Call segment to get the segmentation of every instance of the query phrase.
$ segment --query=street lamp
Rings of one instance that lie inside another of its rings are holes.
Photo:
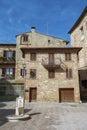
[[[24,64],[26,63],[22,64],[24,70],[26,68],[26,64]]]

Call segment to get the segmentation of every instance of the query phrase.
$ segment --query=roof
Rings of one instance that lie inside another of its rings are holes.
[[[53,36],[40,33],[36,32],[35,33],[46,36],[55,38],[65,41],[68,45],[69,41],[58,37]],[[30,32],[20,33],[22,34],[17,34],[16,37],[20,35],[23,35],[27,33],[31,33],[31,30]]]
[[[69,31],[68,33],[72,33],[72,31],[76,28],[83,18],[87,12],[87,5],[77,20],[73,26]]]
[[[31,47],[33,48],[29,47],[30,48],[26,47],[21,47],[20,49],[23,51],[29,51],[27,50],[31,51],[29,50],[33,51],[31,50],[38,51],[42,51],[40,52],[45,51],[51,50],[54,51],[54,50],[60,52],[73,52],[71,53],[75,52],[77,53],[83,48],[81,47]]]
[[[16,44],[14,43],[0,43],[0,46],[16,46]]]

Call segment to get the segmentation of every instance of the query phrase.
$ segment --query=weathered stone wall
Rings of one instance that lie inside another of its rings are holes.
[[[70,35],[71,37],[71,45],[77,47],[82,47],[82,49],[79,53],[79,68],[82,67],[87,66],[87,14],[86,14],[80,23]],[[81,33],[81,27],[83,27],[84,34],[82,36]]]
[[[48,70],[46,69],[45,68],[41,63],[42,61],[42,57],[46,56],[47,58],[48,54],[38,53],[37,56],[37,61],[30,61],[29,59],[30,55],[31,54],[27,53],[25,59],[26,63],[26,67],[27,73],[25,78],[26,82],[25,83],[25,87],[29,89],[29,88],[33,87],[37,87],[37,101],[58,101],[59,103],[59,88],[74,88],[74,94],[75,98],[74,96],[76,102],[78,102],[80,100],[79,97],[79,87],[78,76],[77,55],[74,53],[72,53],[72,60],[70,61],[65,61],[65,55],[61,53],[62,54],[56,54],[56,56],[61,56],[62,61],[64,61],[64,62],[68,68],[72,68],[73,72],[73,78],[71,79],[66,79],[66,73],[65,71],[61,71],[61,68],[55,71],[55,78],[52,79],[48,78]],[[30,69],[36,69],[36,79],[30,79]],[[28,95],[27,94],[27,99],[29,99]]]
[[[61,70],[61,68],[55,70],[55,78],[52,79],[48,78],[48,71],[42,64],[42,58],[44,57],[48,57],[48,52],[43,51],[45,52],[44,53],[40,51],[38,52],[35,51],[37,56],[37,60],[35,61],[30,61],[30,50],[25,51],[25,57],[23,60],[22,55],[21,47],[28,48],[32,48],[43,47],[41,48],[48,47],[46,48],[53,47],[66,47],[66,41],[64,41],[64,40],[49,36],[40,34],[35,32],[26,33],[28,36],[29,34],[29,42],[25,43],[21,43],[21,35],[18,35],[17,38],[16,55],[16,78],[19,79],[21,78],[20,73],[20,69],[22,68],[22,64],[25,63],[26,65],[26,69],[25,84],[25,88],[29,90],[31,89],[29,88],[36,87],[37,89],[37,101],[58,101],[59,103],[59,88],[74,88],[74,94],[75,102],[77,102],[80,100],[79,97],[79,91],[78,74],[77,57],[77,56],[76,52],[71,54],[72,60],[70,61],[65,61],[65,52],[61,51],[62,52],[54,52],[55,57],[54,59],[58,58],[56,57],[61,57],[62,61],[65,63],[68,68],[72,68],[73,72],[73,78],[71,79],[66,79],[66,74],[65,70]],[[30,69],[36,69],[36,79],[30,79]],[[29,92],[26,92],[25,95],[25,97],[28,101],[29,99]],[[48,43],[48,40],[50,40],[50,43]],[[53,53],[53,50],[52,51]]]

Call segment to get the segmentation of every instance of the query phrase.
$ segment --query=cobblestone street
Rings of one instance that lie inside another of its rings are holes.
[[[43,102],[43,103],[38,102],[34,103],[26,103],[25,106],[25,114],[29,114],[30,116],[30,118],[26,120],[24,120],[17,122],[9,122],[4,118],[8,115],[11,115],[15,114],[15,102],[7,103],[0,103],[0,130],[87,130],[87,104],[85,103],[81,104],[73,103],[60,103],[60,104],[56,102],[47,103]]]

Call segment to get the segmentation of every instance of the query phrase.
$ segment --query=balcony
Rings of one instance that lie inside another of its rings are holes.
[[[13,84],[24,84],[24,80],[23,79],[17,80],[16,81],[14,76],[13,79],[3,78],[4,79],[0,78],[0,84],[7,84],[5,85],[10,84],[10,85]]]
[[[0,77],[0,80],[14,80],[15,79],[15,75],[3,75],[3,73]]]
[[[14,64],[15,62],[15,57],[0,57],[0,64]]]
[[[66,69],[66,65],[64,63],[61,59],[62,58],[57,57],[59,58],[51,59],[50,60],[47,58],[42,58],[42,65],[47,69],[57,69],[62,68],[64,71]]]

